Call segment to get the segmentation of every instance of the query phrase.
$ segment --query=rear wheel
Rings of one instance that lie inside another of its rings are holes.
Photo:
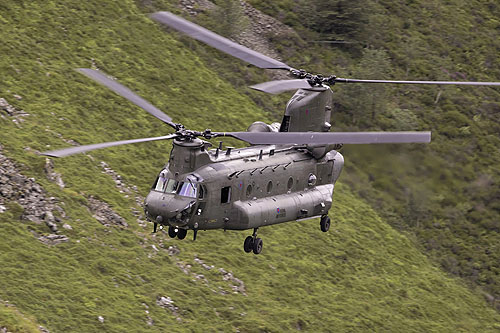
[[[321,231],[326,232],[329,230],[330,226],[330,218],[326,215],[324,215],[321,217],[320,224]]]
[[[177,233],[177,238],[181,240],[185,238],[187,234],[187,229],[179,229]]]
[[[176,237],[178,232],[175,227],[169,226],[168,230],[168,234],[170,238],[174,238]]]
[[[257,238],[254,240],[253,249],[254,254],[258,254],[261,253],[263,246],[263,242],[261,238]]]
[[[244,250],[246,253],[250,253],[253,249],[253,237],[251,236],[249,236],[245,239],[244,244]]]

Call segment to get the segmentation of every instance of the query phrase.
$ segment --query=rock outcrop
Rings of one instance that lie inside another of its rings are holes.
[[[7,203],[12,202],[17,202],[23,209],[20,219],[28,220],[36,224],[40,224],[45,223],[52,233],[58,236],[59,226],[66,214],[64,210],[59,204],[59,200],[54,197],[48,196],[45,190],[38,184],[34,178],[29,178],[22,174],[14,162],[2,154],[3,147],[0,146],[0,213],[7,211]],[[68,240],[66,236],[62,237],[57,237],[59,242]]]

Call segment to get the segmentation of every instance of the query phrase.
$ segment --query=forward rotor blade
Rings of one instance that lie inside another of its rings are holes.
[[[129,89],[107,76],[103,72],[91,69],[85,68],[78,68],[77,71],[99,83],[107,87],[119,95],[127,99],[131,102],[140,107],[155,117],[176,129],[176,127],[171,118],[160,110],[145,100],[134,93]]]
[[[401,84],[421,84],[444,85],[463,85],[486,86],[500,86],[500,82],[482,82],[460,81],[405,81],[383,80],[363,80],[355,79],[339,78],[335,78],[335,82],[344,83],[378,83]]]
[[[265,82],[250,86],[250,88],[264,92],[273,94],[277,94],[285,91],[301,89],[309,89],[312,87],[309,82],[305,79],[294,79],[290,80],[278,80]]]
[[[164,11],[162,12],[157,12],[151,15],[151,18],[159,22],[186,34],[193,38],[203,42],[221,51],[261,68],[274,69],[283,69],[287,70],[291,69],[290,66],[234,42],[200,26],[175,15],[169,12]]]
[[[51,151],[43,152],[42,155],[50,156],[55,157],[63,157],[75,154],[103,148],[134,143],[146,142],[151,141],[171,139],[177,137],[178,135],[174,133],[166,136],[147,138],[118,141],[103,143],[80,146]]]
[[[373,144],[396,143],[429,143],[431,140],[431,132],[426,131],[420,132],[329,132],[238,132],[220,133],[220,136],[230,136],[252,144],[316,144],[320,145],[335,144]]]

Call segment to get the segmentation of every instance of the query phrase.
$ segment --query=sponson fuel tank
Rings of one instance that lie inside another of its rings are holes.
[[[228,229],[245,229],[280,223],[292,220],[315,217],[325,214],[331,207],[334,184],[326,184],[328,185],[317,186],[308,190],[280,195],[256,200],[240,201],[235,202],[234,206],[237,212],[238,217],[234,222],[227,225]]]

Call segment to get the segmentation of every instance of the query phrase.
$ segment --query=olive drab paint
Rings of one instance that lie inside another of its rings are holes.
[[[344,162],[342,154],[333,149],[334,145],[314,147],[291,145],[255,145],[247,148],[237,149],[229,148],[225,151],[220,148],[208,150],[210,143],[197,139],[184,140],[175,139],[168,163],[162,172],[179,184],[183,184],[189,178],[197,190],[198,195],[189,198],[181,195],[177,189],[174,193],[159,190],[156,181],[145,201],[145,213],[151,221],[173,228],[204,230],[214,229],[237,230],[249,229],[307,218],[326,216],[332,204],[332,197],[336,180],[339,178]],[[287,104],[284,117],[279,131],[288,132],[328,131],[330,127],[332,92],[328,86],[306,89],[299,89]],[[262,122],[256,122],[248,127],[248,132],[278,132],[277,124],[268,125]]]

